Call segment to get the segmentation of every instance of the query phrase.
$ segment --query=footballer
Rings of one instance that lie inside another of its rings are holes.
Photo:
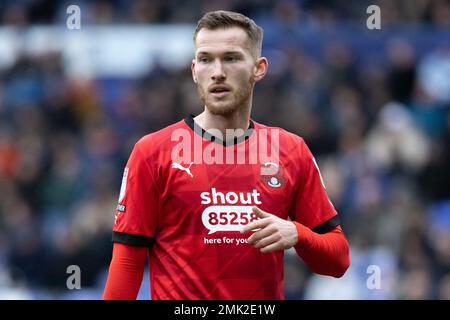
[[[254,21],[238,13],[223,11],[206,13],[199,21],[194,34],[195,56],[191,63],[192,77],[205,110],[196,116],[192,115],[159,131],[146,135],[135,144],[124,171],[113,229],[113,253],[103,299],[137,299],[147,260],[149,264],[151,299],[284,299],[283,256],[286,249],[293,248],[312,272],[333,277],[342,277],[350,265],[348,242],[341,227],[339,217],[327,195],[316,161],[302,138],[285,130],[266,126],[251,119],[253,89],[256,82],[263,79],[268,69],[268,60],[261,56],[262,30]]]

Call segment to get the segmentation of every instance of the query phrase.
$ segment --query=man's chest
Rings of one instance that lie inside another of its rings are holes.
[[[167,180],[163,184],[160,207],[161,213],[161,224],[168,228],[180,228],[185,232],[199,234],[212,234],[218,232],[237,232],[244,226],[256,219],[252,211],[252,206],[257,206],[263,210],[287,219],[295,190],[295,185],[282,164],[268,163],[226,165],[188,164],[172,163],[166,169]]]

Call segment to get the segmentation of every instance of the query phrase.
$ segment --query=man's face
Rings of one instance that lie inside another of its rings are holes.
[[[231,28],[211,30],[203,28],[198,32],[195,43],[196,47],[195,59],[193,59],[191,67],[194,81],[197,86],[197,90],[202,101],[209,111],[213,114],[226,116],[233,113],[251,102],[251,95],[255,81],[259,80],[257,74],[257,60],[251,53],[250,41],[247,34],[243,29],[236,27]]]

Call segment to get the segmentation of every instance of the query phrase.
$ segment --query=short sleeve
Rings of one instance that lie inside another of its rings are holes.
[[[143,155],[139,141],[135,146],[124,170],[113,230],[113,241],[130,245],[147,246],[151,245],[156,232],[158,217],[159,196],[158,188],[151,170]]]
[[[325,186],[316,161],[305,142],[302,139],[300,143],[299,166],[300,170],[298,174],[299,184],[293,207],[290,213],[291,219],[300,223],[318,233],[325,233],[333,229],[341,223],[336,211],[327,194]]]

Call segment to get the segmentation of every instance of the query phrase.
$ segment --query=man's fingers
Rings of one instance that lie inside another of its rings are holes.
[[[283,246],[282,245],[279,241],[277,241],[262,248],[259,250],[263,253],[268,253],[276,251],[284,250]]]
[[[252,234],[248,239],[248,243],[253,244],[254,244],[262,239],[267,237],[273,234],[276,230],[273,229],[273,228],[266,226],[266,227]]]
[[[249,225],[244,226],[242,230],[241,229],[241,233],[245,233],[252,230],[266,227],[267,225],[271,223],[271,219],[265,218],[264,219],[260,219],[248,224]]]
[[[255,248],[263,248],[267,246],[280,240],[280,235],[276,233],[275,233],[263,238],[256,243]]]
[[[271,221],[266,219],[267,218],[272,217],[272,214],[266,212],[262,210],[255,206],[252,207],[252,212],[260,219],[249,224],[244,227],[241,231],[241,233],[245,233],[252,230],[260,228],[263,228],[268,225]]]
[[[271,214],[262,210],[256,206],[253,206],[252,209],[253,213],[258,217],[262,218],[266,218],[272,216]]]

